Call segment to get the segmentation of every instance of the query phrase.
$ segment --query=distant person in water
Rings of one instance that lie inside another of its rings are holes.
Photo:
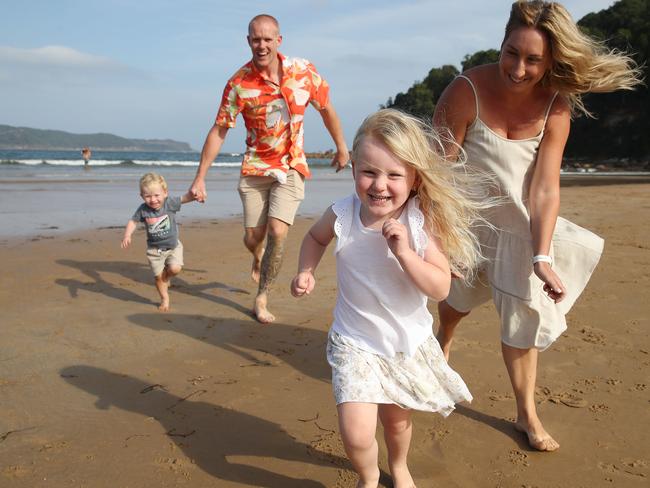
[[[329,86],[308,60],[297,58],[287,58],[278,52],[282,38],[277,20],[269,15],[258,15],[249,22],[247,41],[252,53],[252,59],[235,73],[226,84],[216,120],[208,134],[202,150],[200,165],[190,190],[199,202],[204,202],[207,196],[204,177],[218,154],[229,129],[235,126],[237,114],[242,113],[247,131],[246,146],[238,189],[244,208],[244,245],[253,254],[252,278],[259,286],[253,310],[257,320],[262,323],[274,322],[275,318],[267,308],[268,294],[280,268],[286,237],[300,203],[304,197],[304,179],[311,177],[303,147],[303,120],[308,103],[317,109],[336,146],[332,164],[338,172],[347,165],[349,154],[338,117],[329,98]]]
[[[82,157],[84,161],[84,166],[87,167],[91,158],[92,154],[90,148],[88,147],[84,147],[81,152]]]
[[[168,290],[171,278],[179,273],[184,265],[183,256],[183,246],[179,239],[179,234],[175,216],[180,209],[182,204],[195,200],[194,195],[189,191],[180,197],[168,197],[168,189],[165,179],[160,175],[153,173],[146,173],[140,180],[140,194],[144,202],[136,211],[127,224],[121,244],[122,249],[128,248],[131,243],[131,237],[137,226],[138,222],[144,222],[147,234],[147,249],[146,254],[155,278],[155,283],[161,299],[159,310],[163,312],[168,312],[170,305]]]

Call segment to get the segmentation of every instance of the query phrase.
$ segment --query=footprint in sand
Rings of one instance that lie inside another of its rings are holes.
[[[606,345],[606,336],[601,332],[594,328],[588,327],[584,327],[579,331],[582,335],[581,339],[586,342],[593,344],[602,345]]]
[[[605,414],[609,413],[610,409],[606,404],[594,404],[589,407],[589,409],[592,413],[599,414]]]
[[[575,390],[572,392],[564,392],[553,394],[552,392],[547,399],[551,402],[555,404],[562,404],[569,407],[576,408],[583,408],[589,405],[585,399],[578,395]]]
[[[531,465],[528,460],[528,455],[521,451],[516,449],[512,449],[509,453],[509,461],[513,464],[527,467]]]
[[[450,430],[446,429],[439,429],[431,428],[433,429],[428,429],[428,435],[433,439],[439,442],[446,438],[451,432]]]

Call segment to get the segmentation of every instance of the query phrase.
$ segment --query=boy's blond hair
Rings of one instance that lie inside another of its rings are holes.
[[[153,185],[159,185],[164,192],[168,190],[167,184],[164,178],[160,175],[156,173],[147,173],[141,177],[139,183],[141,194],[144,189],[151,187]]]
[[[429,234],[438,237],[448,258],[452,272],[466,281],[470,281],[484,258],[481,252],[478,237],[474,234],[477,224],[491,226],[480,216],[479,211],[494,206],[495,199],[488,197],[489,177],[482,175],[469,175],[462,162],[464,153],[459,147],[461,163],[446,160],[443,148],[452,143],[449,137],[444,138],[424,121],[396,109],[383,109],[366,118],[358,130],[353,143],[352,160],[356,158],[362,139],[369,136],[384,144],[395,157],[416,171],[419,183],[413,192],[419,196],[421,209],[425,220],[425,228]]]

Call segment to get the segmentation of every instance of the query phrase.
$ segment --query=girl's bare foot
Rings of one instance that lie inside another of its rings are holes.
[[[549,452],[557,450],[560,446],[558,442],[553,439],[550,434],[546,432],[541,423],[533,428],[533,426],[526,426],[523,421],[519,421],[514,424],[516,430],[527,435],[528,440],[530,447],[536,450],[541,451]]]
[[[378,488],[380,475],[379,470],[377,470],[377,474],[376,478],[374,477],[371,479],[364,481],[360,479],[359,480],[356,486],[356,488]]]
[[[408,466],[404,465],[403,467],[399,467],[391,466],[391,475],[393,480],[393,484],[394,488],[415,488],[415,484],[409,471]]]

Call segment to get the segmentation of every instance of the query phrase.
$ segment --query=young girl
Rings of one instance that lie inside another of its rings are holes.
[[[502,44],[499,62],[473,68],[457,78],[447,87],[436,106],[434,125],[449,128],[455,140],[465,151],[468,167],[478,169],[494,176],[498,194],[507,200],[486,218],[498,231],[482,233],[481,242],[489,260],[485,267],[486,280],[477,279],[471,288],[455,280],[448,298],[439,304],[440,328],[437,336],[445,355],[449,354],[455,327],[474,307],[493,299],[501,319],[502,355],[511,380],[517,406],[516,429],[526,434],[531,447],[541,451],[554,451],[560,446],[544,428],[536,412],[535,391],[538,352],[550,346],[566,329],[565,316],[585,286],[599,259],[603,246],[603,239],[559,217],[560,199],[560,168],[573,112],[586,112],[580,94],[633,88],[639,81],[640,72],[631,58],[607,48],[581,32],[565,8],[556,2],[519,0],[513,4]]]
[[[342,439],[347,453],[360,478],[358,487],[377,487],[379,478],[378,447],[375,438],[377,415],[383,424],[390,471],[396,488],[413,487],[414,483],[407,466],[407,457],[411,436],[411,409],[438,412],[447,417],[456,403],[473,399],[464,382],[447,364],[432,331],[432,317],[427,308],[427,296],[436,301],[444,300],[449,292],[452,272],[464,279],[481,259],[477,240],[469,228],[477,219],[477,204],[456,184],[465,177],[439,155],[440,140],[417,119],[395,110],[384,109],[367,118],[358,131],[353,144],[352,161],[356,193],[333,204],[305,236],[300,253],[299,270],[291,284],[293,296],[309,295],[315,286],[314,271],[330,241],[336,236],[338,296],[327,348]]]

